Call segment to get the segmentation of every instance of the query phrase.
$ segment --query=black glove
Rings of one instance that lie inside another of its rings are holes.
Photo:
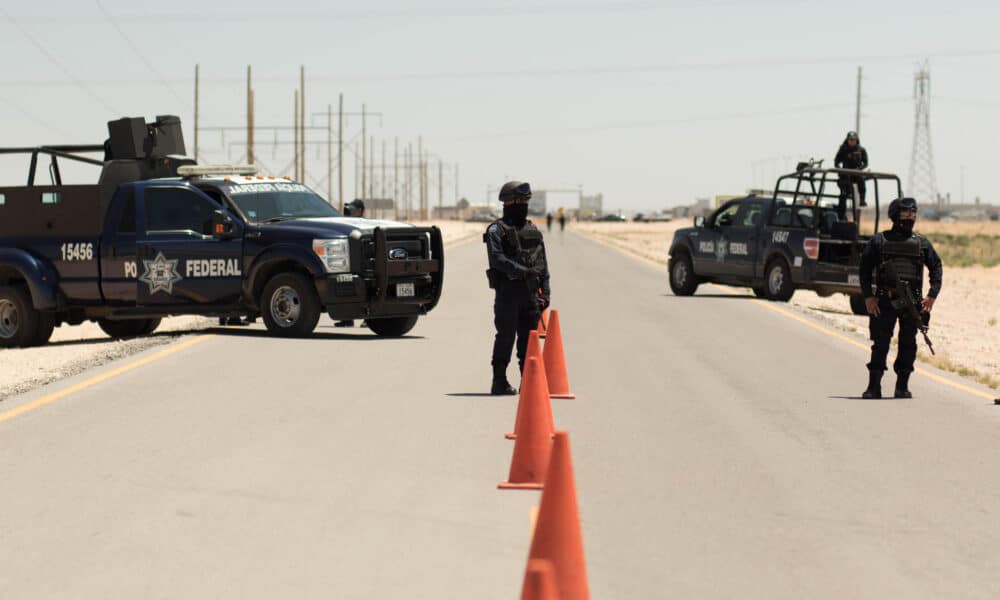
[[[550,305],[550,297],[548,293],[544,293],[539,295],[536,303],[540,311],[546,310]]]

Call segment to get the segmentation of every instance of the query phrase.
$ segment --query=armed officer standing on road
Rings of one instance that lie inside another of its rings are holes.
[[[886,360],[895,324],[899,320],[898,354],[893,366],[897,376],[894,398],[911,398],[908,382],[916,356],[916,332],[929,323],[930,312],[940,291],[942,283],[942,263],[929,240],[913,231],[917,212],[917,202],[912,198],[900,198],[891,201],[888,212],[893,225],[890,230],[878,233],[868,242],[861,257],[860,270],[860,284],[870,318],[871,359],[867,366],[869,370],[869,384],[863,394],[863,398],[881,398],[881,379],[886,369]],[[925,265],[929,271],[930,288],[926,297],[922,297],[923,269]],[[872,295],[873,271],[875,275],[876,293]],[[906,313],[907,302],[911,303],[914,309]],[[910,293],[911,299],[900,295]],[[919,311],[920,320],[914,318]]]
[[[534,224],[527,220],[528,204],[531,197],[530,185],[524,182],[513,181],[503,184],[498,197],[503,204],[503,216],[489,226],[483,237],[487,247],[489,266],[487,273],[490,287],[495,289],[494,318],[496,333],[492,356],[493,376],[491,390],[492,395],[512,395],[517,393],[507,380],[506,373],[516,339],[519,367],[523,369],[529,333],[536,328],[542,310],[548,307],[550,300],[549,276],[542,233]]]
[[[833,165],[838,168],[861,170],[868,168],[869,162],[865,148],[861,146],[856,132],[850,131],[836,154]],[[838,211],[842,220],[846,217],[847,198],[853,196],[853,184],[858,185],[859,207],[865,207],[866,186],[865,181],[862,177],[852,176],[841,174],[838,180],[840,191]]]

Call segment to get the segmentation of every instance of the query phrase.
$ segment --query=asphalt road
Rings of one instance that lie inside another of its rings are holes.
[[[166,354],[146,353],[147,363],[122,371],[134,358],[0,403],[0,598],[516,598],[530,540],[529,513],[539,493],[494,489],[507,475],[512,445],[502,437],[513,425],[516,399],[488,397],[491,308],[482,244],[472,243],[448,251],[445,299],[405,340],[379,340],[360,329],[341,331],[325,318],[314,340],[277,340],[252,329],[219,330]],[[913,377],[914,400],[858,400],[865,383],[866,352],[751,300],[706,287],[698,298],[674,298],[661,270],[569,233],[549,236],[555,306],[560,309],[570,378],[577,400],[553,400],[556,426],[570,431],[593,598],[997,598],[1000,593],[1000,406],[921,374]],[[103,373],[107,379],[53,399],[52,394]],[[4,421],[2,414],[41,400],[53,400]]]

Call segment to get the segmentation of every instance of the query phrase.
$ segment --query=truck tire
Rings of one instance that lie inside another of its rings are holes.
[[[310,335],[317,325],[321,312],[320,302],[312,281],[304,275],[295,272],[276,275],[264,286],[260,301],[264,323],[270,333],[284,337],[302,337]]]
[[[153,331],[160,323],[160,319],[139,319],[121,320],[99,319],[98,324],[103,331],[113,339],[122,339],[138,337],[147,335]]]
[[[417,322],[418,316],[411,316],[409,317],[400,317],[367,319],[367,325],[372,332],[381,337],[401,337],[413,329]]]
[[[30,345],[35,346],[40,346],[46,344],[53,334],[55,326],[55,315],[52,313],[40,312],[38,320],[37,328]]]
[[[860,294],[853,294],[849,296],[850,307],[853,314],[858,315],[868,315],[864,297]]]
[[[789,301],[793,295],[795,290],[791,277],[790,270],[786,261],[782,258],[776,258],[769,261],[765,269],[766,287],[766,295],[769,300],[785,302]]]
[[[763,299],[767,299],[767,286],[760,286],[758,287],[752,287],[752,290],[755,297]]]
[[[698,286],[698,281],[696,278],[690,256],[685,252],[680,252],[674,257],[672,257],[668,263],[668,272],[671,290],[676,296],[690,296],[694,294]]]
[[[29,292],[22,286],[0,286],[0,347],[26,347],[32,345],[37,336],[40,313],[34,309]]]

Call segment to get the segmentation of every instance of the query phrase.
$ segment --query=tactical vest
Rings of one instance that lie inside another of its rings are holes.
[[[529,269],[535,269],[542,271],[547,269],[543,246],[543,237],[541,231],[529,221],[519,229],[506,223],[501,218],[490,224],[498,227],[505,256]],[[486,272],[492,285],[498,279],[506,279],[507,276],[490,269]],[[482,239],[486,242],[487,236],[485,232]]]
[[[882,238],[879,263],[877,286],[883,289],[891,289],[893,285],[886,273],[885,263],[890,263],[900,279],[909,283],[912,290],[919,293],[922,287],[923,263],[921,249],[921,238],[915,234],[905,241],[889,241],[884,235],[879,234]]]

